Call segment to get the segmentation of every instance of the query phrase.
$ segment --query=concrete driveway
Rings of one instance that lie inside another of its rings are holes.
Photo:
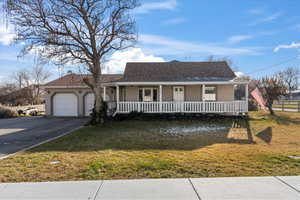
[[[62,135],[70,131],[83,125],[88,119],[68,118],[55,118],[33,117],[20,117],[18,118],[4,119],[0,119],[0,158],[19,151],[55,137]]]

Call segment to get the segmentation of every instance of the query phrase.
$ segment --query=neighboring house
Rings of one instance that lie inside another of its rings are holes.
[[[113,75],[105,74],[101,76],[103,89],[103,99],[109,103],[111,109],[114,109],[114,114],[125,113],[129,113],[134,111],[148,113],[220,113],[239,114],[248,112],[248,82],[235,80],[236,76],[226,62],[182,62],[174,61],[172,62],[142,63],[137,62],[133,63],[127,63],[124,75]],[[84,84],[82,80],[90,75],[80,75],[70,74],[46,84],[44,89],[47,91],[46,104],[46,115],[59,116],[88,116],[94,104],[94,97],[89,88]],[[235,100],[234,89],[236,85],[244,85],[246,90],[243,100]]]
[[[291,93],[284,96],[280,97],[280,101],[284,100],[293,101],[299,101],[300,99],[300,89],[295,90],[291,91]]]
[[[286,96],[285,99],[288,100],[294,100],[299,101],[300,99],[300,89],[296,90],[291,91],[291,94]]]

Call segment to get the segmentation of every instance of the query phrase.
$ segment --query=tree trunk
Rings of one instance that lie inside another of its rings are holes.
[[[274,110],[271,108],[273,107],[268,105],[267,107],[271,115],[275,115]]]
[[[104,119],[102,113],[101,114],[102,108],[101,110],[102,105],[101,88],[101,87],[98,83],[97,86],[94,88],[94,92],[95,100],[93,112],[92,119],[92,123],[95,124],[100,124],[104,123]]]

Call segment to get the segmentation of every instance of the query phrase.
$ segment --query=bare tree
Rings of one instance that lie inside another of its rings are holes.
[[[41,98],[41,94],[42,90],[41,91],[41,86],[51,75],[50,71],[46,70],[43,65],[36,64],[32,69],[30,75],[31,73],[32,87],[32,93],[34,104],[40,104],[41,102],[40,103]]]
[[[232,69],[235,71],[239,70],[238,69],[237,67],[233,66],[233,60],[231,58],[227,57],[219,57],[219,58],[213,55],[209,55],[211,56],[208,56],[206,60],[210,62],[215,61],[225,61],[231,68]]]
[[[279,72],[277,75],[278,78],[283,81],[284,85],[285,84],[288,91],[288,97],[291,98],[291,92],[296,89],[297,89],[298,85],[298,80],[300,73],[298,68],[290,67],[289,67],[283,71]]]
[[[275,114],[272,107],[275,100],[279,100],[280,97],[284,95],[286,95],[286,87],[282,80],[279,79],[275,76],[271,77],[266,77],[259,80],[255,81],[254,82],[261,92],[266,102],[266,106],[268,109],[271,115],[273,115]]]
[[[5,7],[9,17],[10,22],[16,27],[17,37],[17,41],[25,41],[25,46],[22,53],[26,53],[34,49],[37,51],[40,58],[53,61],[57,64],[73,63],[75,65],[84,65],[92,75],[92,79],[85,79],[84,81],[92,90],[95,95],[94,123],[104,122],[100,111],[102,103],[101,94],[101,77],[103,64],[106,57],[116,50],[121,50],[132,46],[136,40],[135,23],[130,14],[130,11],[138,6],[137,0],[6,0]]]
[[[30,84],[30,74],[28,70],[24,68],[22,69],[21,69],[13,73],[12,78],[16,84],[19,89],[26,87],[28,87]]]
[[[41,103],[41,94],[42,90],[41,89],[41,85],[52,75],[49,71],[45,69],[43,65],[39,64],[36,64],[35,66],[29,69],[21,69],[16,72],[13,73],[12,77],[15,83],[18,87],[18,90],[22,90],[23,98],[27,100],[25,101],[31,104],[37,104]]]

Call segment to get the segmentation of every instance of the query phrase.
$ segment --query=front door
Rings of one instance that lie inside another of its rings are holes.
[[[173,93],[174,101],[184,101],[184,87],[182,86],[175,86],[177,87],[173,87]]]

